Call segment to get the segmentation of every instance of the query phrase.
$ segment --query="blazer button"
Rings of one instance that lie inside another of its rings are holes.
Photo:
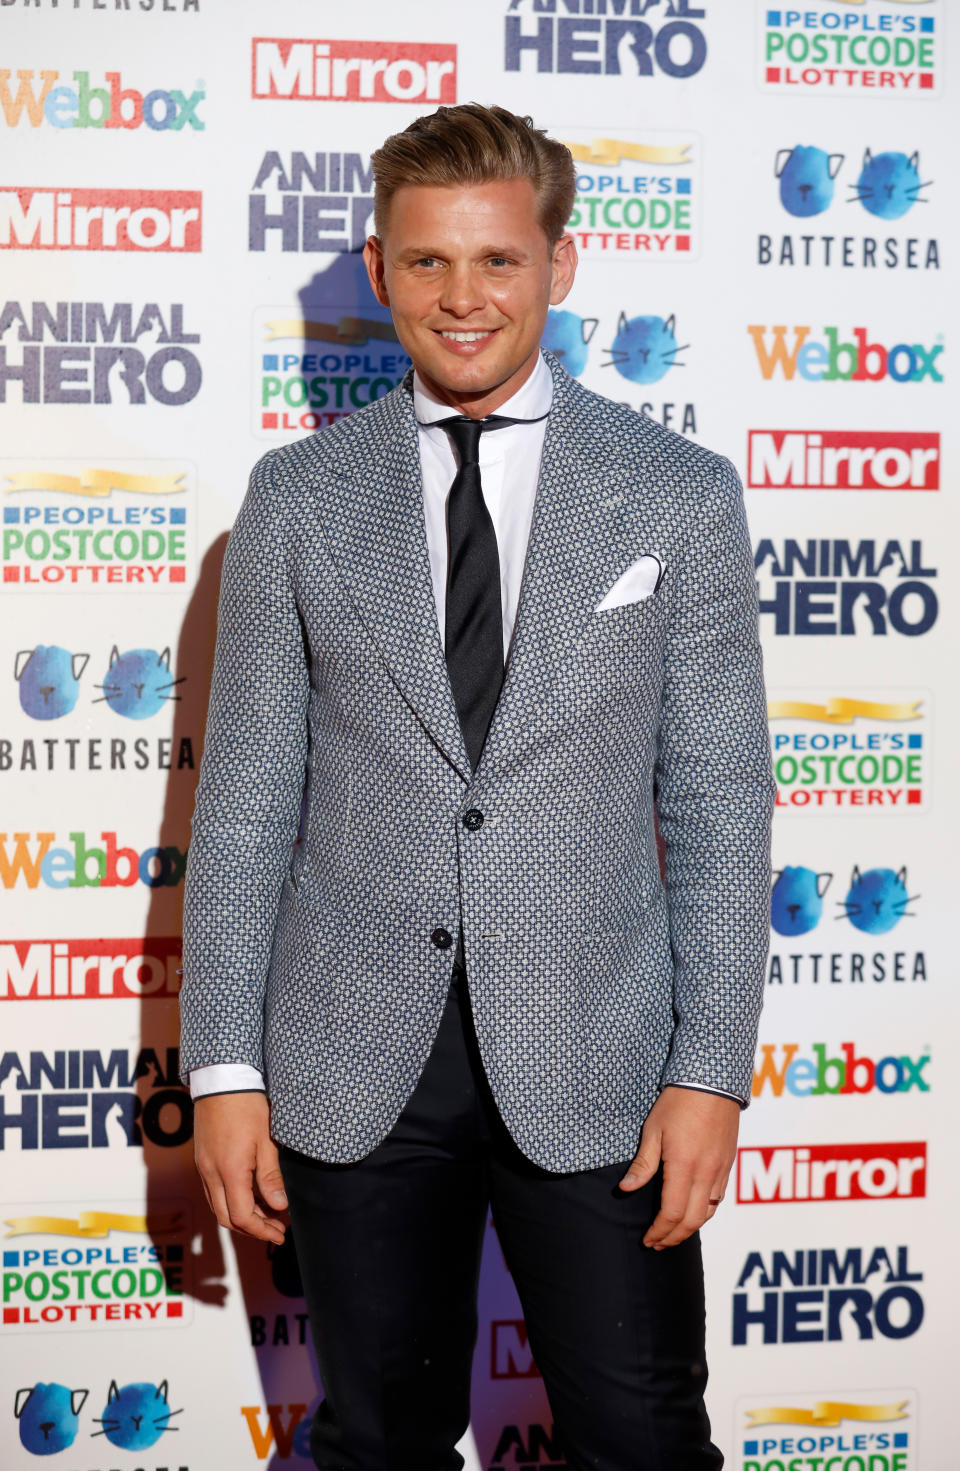
[[[453,938],[450,932],[446,928],[438,927],[431,933],[431,940],[436,947],[444,950],[450,948],[453,943]]]
[[[484,816],[482,812],[477,809],[469,809],[463,816],[463,825],[470,830],[476,830],[480,828],[484,821]]]

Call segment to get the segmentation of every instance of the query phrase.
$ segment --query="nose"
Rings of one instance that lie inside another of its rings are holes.
[[[799,192],[804,200],[805,200],[812,187],[810,184],[801,184],[799,187]]]
[[[54,1427],[56,1422],[52,1421],[45,1422],[41,1422],[39,1427],[43,1433],[45,1441],[48,1438],[49,1432]]]
[[[135,682],[134,687],[138,696],[138,698],[142,697],[142,693],[145,686],[143,683],[137,684]]]
[[[468,265],[453,265],[444,280],[438,304],[443,311],[460,320],[467,318],[475,312],[482,310],[486,303],[486,299],[480,283],[475,279],[473,271]]]
[[[787,907],[791,920],[795,920],[801,906],[798,904],[788,904]]]
[[[142,1422],[143,1416],[141,1415],[133,1415],[131,1418],[133,1419],[136,1431],[139,1431]]]
[[[48,701],[49,697],[54,691],[56,687],[53,685],[40,686],[40,692],[43,697],[45,703]]]

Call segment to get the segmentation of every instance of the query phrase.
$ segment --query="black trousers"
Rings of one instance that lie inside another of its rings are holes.
[[[325,1393],[311,1428],[311,1453],[321,1471],[458,1471],[464,1460],[453,1448],[468,1426],[471,1367],[477,1328],[477,1282],[488,1204],[523,1307],[530,1345],[544,1380],[558,1438],[573,1471],[718,1471],[724,1459],[712,1443],[703,1397],[706,1380],[702,1267],[698,1237],[658,1253],[643,1247],[642,1238],[659,1205],[659,1179],[629,1196],[616,1190],[624,1165],[558,1175],[535,1166],[513,1145],[490,1094],[475,1044],[465,974],[457,967],[435,1046],[413,1094],[389,1136],[364,1160],[346,1165],[325,1164],[281,1146],[280,1159],[311,1327]]]

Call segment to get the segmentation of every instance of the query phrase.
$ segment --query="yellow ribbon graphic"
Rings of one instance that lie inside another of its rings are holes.
[[[14,472],[3,477],[10,483],[4,486],[5,493],[27,490],[44,490],[99,497],[108,497],[114,489],[144,494],[164,495],[184,492],[186,487],[183,483],[185,472],[169,475],[141,475],[109,470],[89,468],[81,471],[79,476],[39,471]]]
[[[354,317],[341,317],[336,324],[298,319],[288,319],[266,323],[266,342],[282,338],[296,338],[328,342],[343,346],[360,346],[371,338],[394,342],[398,341],[393,325],[388,321],[378,321]]]
[[[688,155],[693,144],[661,146],[634,143],[612,139],[593,139],[591,144],[565,143],[575,160],[602,166],[614,166],[621,161],[632,161],[650,164],[687,165],[693,162]]]
[[[867,1405],[827,1401],[816,1403],[812,1410],[787,1407],[771,1407],[766,1409],[746,1411],[748,1419],[748,1428],[773,1424],[793,1424],[823,1427],[835,1427],[843,1420],[882,1422],[896,1421],[908,1418],[907,1401],[883,1405]]]
[[[44,1216],[27,1216],[4,1220],[4,1224],[10,1228],[6,1234],[6,1238],[28,1234],[55,1235],[91,1238],[102,1238],[113,1230],[135,1233],[167,1234],[182,1227],[182,1213],[155,1216],[131,1215],[112,1212],[87,1210],[79,1213],[76,1219]]]
[[[848,723],[858,716],[883,720],[909,720],[922,718],[921,706],[922,700],[902,704],[873,702],[855,699],[831,698],[824,705],[799,701],[769,701],[768,706],[768,718],[773,719],[793,717],[832,723]]]

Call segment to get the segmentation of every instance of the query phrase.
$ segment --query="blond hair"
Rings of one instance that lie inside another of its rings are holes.
[[[533,126],[530,116],[518,116],[501,107],[467,103],[454,106],[441,106],[433,113],[416,118],[406,129],[387,138],[371,156],[374,178],[374,218],[376,233],[382,239],[393,194],[403,186],[449,187],[528,177],[536,193],[540,224],[551,247],[561,238],[572,211],[576,188],[574,163],[569,149]]]

